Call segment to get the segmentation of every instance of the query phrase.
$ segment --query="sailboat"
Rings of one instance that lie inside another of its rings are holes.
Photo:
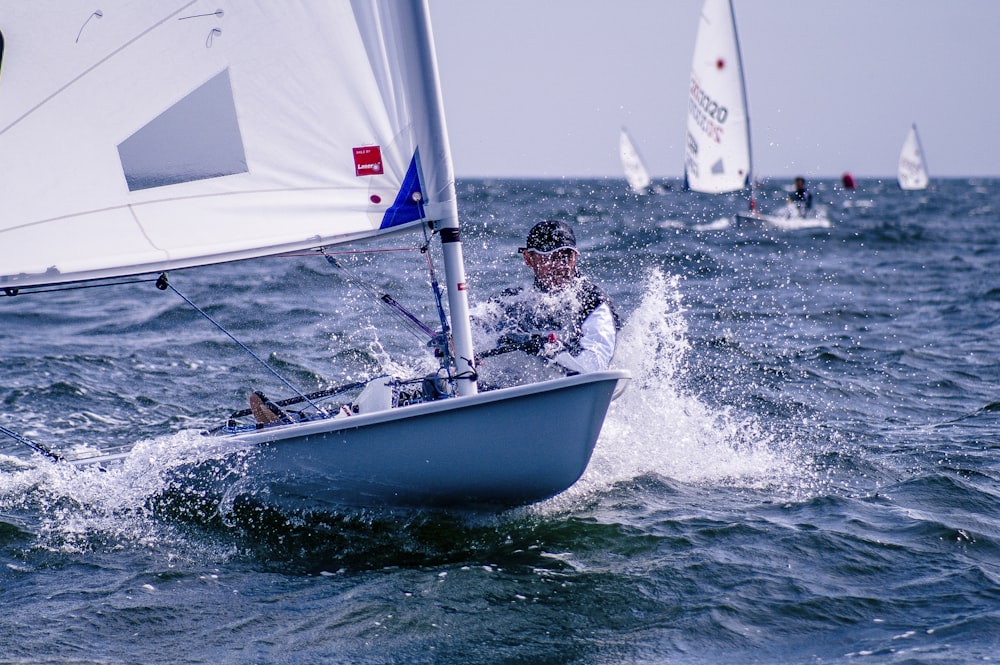
[[[269,425],[226,425],[201,438],[222,459],[238,455],[247,482],[280,507],[314,509],[346,503],[429,505],[523,505],[548,498],[572,486],[586,469],[613,396],[629,377],[626,371],[610,370],[483,392],[477,382],[456,193],[428,9],[425,0],[292,0],[258,3],[229,0],[160,0],[154,4],[110,0],[91,13],[50,0],[10,5],[0,25],[0,170],[5,210],[0,221],[0,295],[37,298],[66,285],[108,285],[148,276],[162,291],[178,291],[167,272],[296,252],[323,252],[332,246],[376,240],[390,234],[440,239],[446,297],[434,343],[441,369],[414,382],[384,377],[370,381],[352,403]],[[63,464],[113,464],[114,455],[75,459],[5,428],[1,430]]]
[[[910,128],[904,140],[899,158],[897,176],[898,186],[904,190],[922,190],[928,188],[929,180],[924,155],[915,123]]]
[[[750,125],[745,77],[732,0],[704,0],[697,33],[688,92],[688,109],[684,175],[684,188],[699,193],[720,194],[744,191],[749,199],[748,211],[733,216],[737,226],[763,226],[786,229],[829,225],[824,206],[815,206],[806,213],[790,204],[770,214],[765,214],[758,209],[754,190]]]
[[[619,150],[622,167],[627,181],[632,192],[636,194],[665,193],[665,188],[660,185],[654,185],[647,169],[626,128],[622,127],[620,133]]]
[[[695,45],[688,91],[688,110],[684,176],[685,189],[705,193],[716,194],[746,190],[751,186],[752,166],[749,117],[742,61],[731,0],[704,0]]]

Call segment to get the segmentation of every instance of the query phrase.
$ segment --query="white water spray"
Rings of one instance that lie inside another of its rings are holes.
[[[614,365],[630,371],[633,377],[627,389],[611,406],[591,462],[585,475],[567,494],[570,500],[648,475],[654,475],[687,483],[725,483],[757,487],[771,485],[794,473],[795,465],[751,416],[706,404],[683,388],[683,377],[690,348],[687,324],[679,287],[679,276],[667,277],[655,270],[647,277],[642,302],[620,333]]]
[[[149,502],[170,488],[172,472],[182,466],[213,458],[220,452],[211,445],[211,440],[192,430],[136,443],[122,459],[106,466],[92,465],[77,466],[67,462],[55,462],[37,456],[27,459],[0,457],[4,472],[0,478],[0,513],[32,515],[25,527],[38,535],[36,546],[63,552],[82,552],[109,538],[118,546],[126,542],[176,554],[180,540],[171,525],[153,517]],[[235,465],[231,472],[238,473]]]

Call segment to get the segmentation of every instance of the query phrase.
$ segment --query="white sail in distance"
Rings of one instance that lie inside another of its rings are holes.
[[[632,191],[636,193],[644,193],[648,191],[652,181],[648,172],[626,129],[622,127],[620,134],[619,149],[621,162],[626,179]]]
[[[241,259],[331,244],[386,233],[420,224],[430,213],[456,216],[446,137],[434,139],[438,90],[420,79],[426,69],[411,54],[428,51],[410,43],[421,34],[408,28],[410,3],[290,0],[277,3],[249,3],[238,0],[158,0],[155,4],[110,0],[95,11],[53,0],[9,4],[0,17],[3,46],[0,60],[0,174],[4,212],[0,220],[0,287],[11,288],[135,274]]]
[[[899,187],[904,190],[922,190],[928,188],[929,178],[923,152],[916,126],[914,123],[908,131],[903,144],[899,158],[897,176]]]
[[[749,119],[742,62],[731,0],[705,0],[700,17],[692,63],[688,92],[687,134],[685,144],[685,187],[692,190],[707,193],[721,193],[741,190],[749,186],[752,170]]]

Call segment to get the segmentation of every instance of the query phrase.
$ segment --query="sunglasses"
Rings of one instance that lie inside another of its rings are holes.
[[[567,260],[572,256],[578,254],[578,252],[575,248],[567,247],[560,248],[548,251],[541,251],[536,249],[523,247],[518,249],[518,252],[523,254],[530,253],[534,255],[563,260]]]

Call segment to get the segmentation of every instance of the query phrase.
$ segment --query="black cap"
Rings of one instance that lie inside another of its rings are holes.
[[[548,253],[567,248],[576,249],[576,241],[573,229],[566,223],[553,220],[547,220],[538,223],[530,230],[527,236],[526,247],[519,248],[519,253],[529,250],[541,253]]]

